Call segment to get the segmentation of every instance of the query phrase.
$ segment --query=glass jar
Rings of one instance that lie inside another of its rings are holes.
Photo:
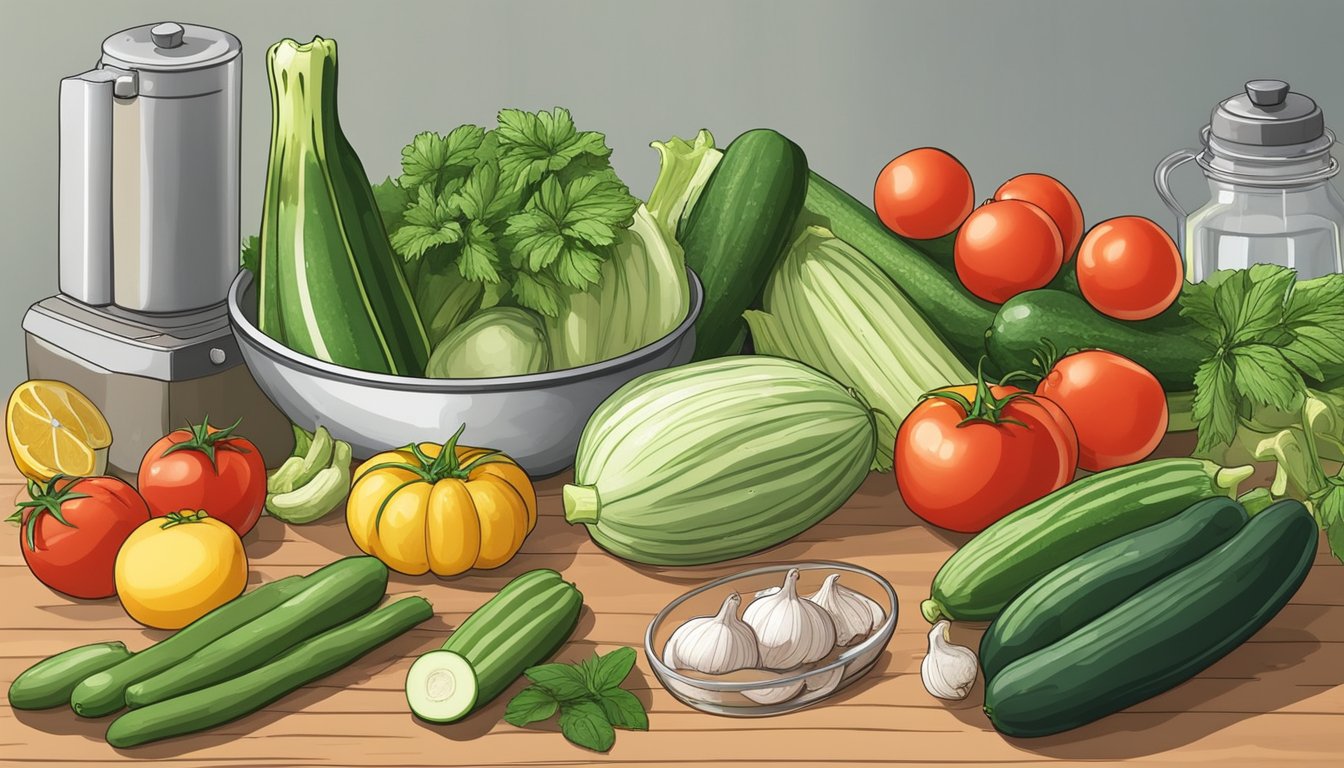
[[[1340,170],[1330,153],[1335,140],[1314,100],[1290,90],[1286,82],[1271,80],[1248,81],[1244,93],[1226,99],[1214,109],[1210,123],[1201,131],[1202,147],[1198,150],[1180,150],[1166,157],[1155,169],[1155,184],[1162,199],[1178,218],[1178,244],[1184,257],[1187,280],[1199,282],[1218,269],[1244,268],[1262,262],[1296,269],[1299,280],[1344,271],[1341,255],[1341,228],[1344,224],[1344,200],[1330,181]],[[1210,190],[1209,202],[1189,213],[1170,190],[1169,175],[1176,168],[1193,160],[1203,171]]]

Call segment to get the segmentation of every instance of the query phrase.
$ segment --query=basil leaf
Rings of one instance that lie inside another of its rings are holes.
[[[560,704],[548,690],[534,685],[524,689],[509,701],[503,719],[510,724],[519,727],[546,720],[555,715]]]
[[[566,702],[561,708],[559,723],[562,734],[571,742],[579,746],[598,752],[607,752],[613,747],[615,739],[615,732],[602,707],[591,701]]]

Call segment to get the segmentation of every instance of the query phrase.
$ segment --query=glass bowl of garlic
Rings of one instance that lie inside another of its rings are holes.
[[[675,599],[654,617],[645,634],[645,653],[660,684],[683,703],[711,714],[746,717],[776,715],[802,709],[832,696],[863,676],[874,664],[892,637],[898,614],[898,599],[890,583],[874,572],[858,566],[834,561],[764,566],[710,582]]]

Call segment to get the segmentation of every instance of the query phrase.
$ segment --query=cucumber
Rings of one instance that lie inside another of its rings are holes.
[[[1254,473],[1251,467],[1225,469],[1209,461],[1186,458],[1154,460],[1109,470],[1085,477],[1015,511],[985,529],[946,561],[932,581],[930,598],[921,604],[921,613],[932,624],[942,616],[955,621],[992,621],[1015,596],[1047,573],[1099,545],[1176,515],[1195,502],[1212,496],[1235,496],[1235,486]]]
[[[307,640],[267,663],[239,676],[190,693],[127,712],[111,723],[106,734],[107,743],[118,749],[208,729],[247,715],[279,699],[302,686],[345,667],[365,654],[433,616],[432,605],[422,597],[408,597],[370,612],[356,619]]]
[[[1101,545],[1051,571],[1013,600],[991,625],[981,640],[979,658],[986,680],[992,679],[1009,663],[1056,642],[1120,604],[1141,589],[1207,554],[1233,536],[1248,520],[1247,512],[1237,501],[1220,497],[1197,502],[1176,516]]]
[[[186,660],[128,687],[125,696],[126,703],[133,709],[206,687],[256,668],[298,643],[374,608],[385,595],[388,577],[388,568],[374,556],[354,556],[339,560],[307,576],[305,589],[264,614],[198,650]]]
[[[280,605],[305,588],[303,577],[291,576],[267,584],[218,607],[169,637],[108,669],[91,675],[79,683],[71,693],[70,702],[76,714],[85,717],[100,717],[117,711],[125,705],[125,692],[130,685],[181,663],[198,650]]]
[[[131,653],[122,642],[105,642],[76,647],[47,658],[28,668],[11,683],[8,693],[8,702],[13,709],[28,710],[46,709],[68,704],[72,690],[87,677],[107,669],[131,657]]]
[[[1250,638],[1284,607],[1306,578],[1316,554],[1318,539],[1317,525],[1309,512],[1297,501],[1285,499],[1256,514],[1233,538],[1202,558],[1142,590],[1108,612],[1054,644],[1011,663],[987,683],[984,710],[997,730],[1016,737],[1044,736],[1081,726],[1175,687],[1205,669]]]
[[[408,672],[405,686],[406,698],[413,713],[422,720],[439,723],[455,722],[489,703],[529,668],[551,656],[567,641],[577,624],[582,604],[582,594],[553,570],[539,569],[520,575],[463,622],[441,649],[419,656]]]
[[[985,334],[994,319],[997,307],[974,296],[964,289],[950,266],[944,266],[921,250],[921,244],[933,250],[951,248],[947,239],[917,243],[900,238],[885,227],[870,208],[817,174],[811,173],[801,222],[823,226],[865,255],[897,284],[947,345],[968,368],[974,371],[985,353]],[[986,365],[986,373],[1003,373],[991,370]]]
[[[739,353],[747,330],[741,314],[755,304],[773,268],[789,243],[808,188],[807,162],[804,150],[775,131],[760,129],[741,134],[726,149],[678,236],[688,265],[697,273],[704,289],[704,304],[695,325],[696,338],[695,361]]]
[[[994,317],[985,341],[988,354],[998,370],[1031,370],[1045,340],[1049,340],[1061,354],[1069,349],[1101,348],[1129,358],[1152,372],[1167,391],[1181,392],[1193,389],[1195,371],[1211,352],[1198,338],[1196,325],[1180,316],[1176,305],[1151,320],[1133,322],[1117,321],[1096,311],[1080,296],[1058,290],[1040,289],[1022,293],[1005,302]]]

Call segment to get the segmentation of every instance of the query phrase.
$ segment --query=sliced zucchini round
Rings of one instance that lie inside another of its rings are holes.
[[[408,703],[413,713],[423,720],[439,723],[455,722],[470,713],[475,706],[478,696],[478,685],[475,671],[464,657],[452,651],[436,650],[421,655],[412,665],[407,675],[405,690]]]

